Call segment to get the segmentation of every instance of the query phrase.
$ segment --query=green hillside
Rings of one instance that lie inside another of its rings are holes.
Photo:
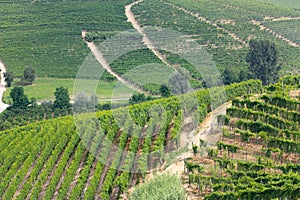
[[[91,114],[60,118],[29,125],[5,131],[0,133],[1,141],[0,166],[0,191],[1,199],[26,199],[36,199],[40,198],[51,199],[63,199],[67,198],[74,199],[91,199],[97,197],[104,199],[117,199],[119,195],[142,180],[147,171],[161,165],[168,153],[177,149],[181,131],[181,125],[185,115],[198,116],[193,119],[196,126],[205,119],[209,108],[208,105],[212,103],[213,98],[217,100],[213,104],[220,104],[224,101],[232,99],[245,93],[251,88],[251,92],[258,92],[261,87],[260,81],[250,81],[226,86],[225,90],[227,95],[226,99],[222,98],[222,88],[211,89],[214,95],[210,97],[210,92],[206,90],[199,91],[193,94],[189,94],[179,97],[173,97],[135,105],[129,107],[111,111],[100,112],[95,115]]]
[[[34,68],[39,79],[34,86],[26,89],[31,97],[35,97],[40,101],[47,99],[53,99],[53,95],[48,93],[55,90],[55,84],[41,90],[43,81],[49,81],[48,77],[65,87],[69,87],[90,51],[81,37],[81,31],[86,30],[90,33],[97,33],[97,38],[93,41],[97,44],[121,32],[133,29],[132,24],[128,22],[125,13],[125,6],[134,1],[131,0],[111,1],[106,0],[98,1],[94,0],[84,1],[79,0],[75,1],[28,1],[24,0],[12,1],[0,1],[0,39],[0,58],[5,64],[8,70],[16,76],[21,77],[25,67],[30,66]],[[186,35],[189,40],[193,40],[209,53],[221,74],[228,69],[232,72],[237,74],[234,81],[238,82],[246,79],[248,65],[246,61],[246,56],[250,39],[260,39],[269,40],[275,43],[279,53],[278,63],[282,66],[281,74],[291,73],[291,71],[299,71],[300,62],[299,57],[300,53],[298,31],[300,12],[297,8],[297,1],[289,1],[288,5],[280,1],[271,1],[253,0],[249,1],[227,0],[209,1],[153,0],[141,2],[132,6],[132,11],[137,21],[141,27],[153,26],[174,30]],[[150,50],[145,48],[140,50],[126,53],[111,64],[112,70],[117,74],[121,75],[138,66],[151,63],[163,63]],[[189,63],[171,52],[161,51],[161,53],[167,60],[173,66],[187,71],[188,80],[194,89],[205,86],[202,75]],[[110,82],[103,87],[113,88],[115,78],[105,72],[102,80]],[[104,91],[100,89],[97,93],[98,97],[110,98],[112,89]],[[156,94],[158,90],[157,85],[147,85],[142,88]],[[19,79],[16,79],[15,85],[19,85]],[[9,100],[7,91],[5,101]],[[261,30],[264,25],[268,30]]]
[[[115,32],[127,30],[131,28],[130,24],[126,22],[126,18],[124,15],[124,6],[129,2],[128,0],[98,1],[33,1],[6,1],[0,1],[0,19],[1,23],[0,28],[0,57],[11,71],[17,76],[21,76],[24,68],[29,65],[35,69],[39,77],[50,77],[71,78],[75,77],[80,66],[89,52],[88,48],[81,38],[81,31],[85,29],[88,30],[98,30],[102,32]]]
[[[63,200],[67,199],[134,200],[254,200],[300,200],[300,0],[0,0],[0,62],[1,66],[0,105],[0,200]],[[23,69],[28,69],[35,80],[29,82]]]

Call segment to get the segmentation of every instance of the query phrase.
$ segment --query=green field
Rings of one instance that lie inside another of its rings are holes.
[[[71,79],[75,77],[79,68],[88,54],[89,50],[81,37],[81,30],[96,31],[101,36],[112,36],[120,32],[132,29],[132,25],[128,23],[123,8],[132,0],[97,1],[93,0],[87,1],[80,0],[76,1],[37,1],[33,4],[29,1],[0,1],[0,39],[0,58],[4,61],[9,71],[20,77],[25,66],[30,66],[35,69],[38,77],[45,78]],[[262,39],[267,39],[275,42],[279,50],[279,62],[283,67],[282,74],[296,66],[300,66],[300,48],[293,47],[249,22],[254,19],[263,22],[265,17],[280,17],[285,16],[300,17],[300,11],[270,4],[255,0],[246,1],[226,0],[211,1],[207,0],[200,1],[180,0],[154,0],[142,2],[131,9],[142,26],[158,26],[178,31],[189,36],[205,48],[211,54],[218,69],[222,72],[229,66],[237,71],[246,70],[248,65],[245,60],[248,47],[242,44],[223,30],[228,31],[247,43],[251,38]],[[127,53],[113,62],[112,67],[115,72],[123,74],[129,70],[143,64],[153,63],[162,63],[148,49]],[[265,24],[290,39],[298,41],[298,21],[284,24],[284,22],[267,22]],[[190,83],[196,88],[201,87],[201,74],[197,73],[190,64],[182,61],[169,53],[165,52],[170,63],[183,67],[188,71]],[[217,28],[213,25],[202,21],[191,15],[175,8],[174,5],[200,15],[221,28]],[[157,86],[144,86],[148,89],[157,94]],[[36,91],[38,99],[52,98],[53,96],[40,95]],[[103,38],[96,40],[98,44],[103,41]],[[30,89],[24,89],[29,91],[29,96],[35,92],[30,92]],[[40,86],[38,82],[36,86],[38,91]],[[106,77],[112,77],[106,73]],[[293,5],[298,3],[293,1]]]
[[[36,98],[38,102],[46,101],[55,99],[54,94],[56,88],[62,86],[67,87],[70,95],[72,95],[73,90],[74,86],[74,79],[69,79],[47,78],[38,78],[32,86],[28,86],[24,87],[25,94],[30,98]],[[85,85],[81,88],[76,88],[76,91],[84,91],[88,94],[94,93],[86,86],[91,85],[93,87],[97,85],[96,94],[100,102],[101,101],[110,101],[111,98],[125,98],[129,97],[132,92],[132,90],[124,86],[123,89],[123,94],[115,94],[113,93],[116,83],[112,82],[93,80],[81,81]],[[12,88],[8,88],[5,93],[3,100],[8,103],[12,101],[9,96]],[[12,87],[16,85],[17,81],[12,85]]]
[[[274,21],[269,21],[264,23],[265,25],[274,31],[295,42],[298,44],[300,44],[300,19],[298,20],[292,20]]]
[[[259,0],[262,2],[273,4],[277,6],[285,7],[294,9],[298,9],[299,11],[300,7],[300,2],[297,0],[287,0],[289,1],[283,0]]]
[[[224,69],[225,66],[231,65],[237,68],[242,68],[248,65],[244,62],[245,55],[248,50],[248,47],[239,48],[235,48],[235,43],[231,44],[232,38],[228,36],[220,37],[220,30],[204,28],[204,32],[199,28],[194,28],[200,25],[201,21],[192,16],[188,17],[186,13],[180,12],[171,5],[175,5],[180,8],[186,9],[203,17],[230,32],[244,41],[249,42],[250,38],[270,40],[275,43],[279,51],[279,61],[282,65],[282,74],[289,70],[291,66],[300,66],[300,60],[299,56],[300,52],[300,48],[294,47],[283,41],[275,37],[271,33],[261,30],[250,21],[255,20],[263,22],[267,16],[276,18],[285,16],[289,17],[291,16],[296,17],[300,17],[300,11],[293,10],[281,7],[276,7],[272,5],[258,2],[254,0],[249,1],[227,0],[212,1],[206,0],[201,1],[177,0],[171,0],[165,1],[155,0],[157,1],[144,2],[134,8],[139,15],[138,20],[145,26],[150,25],[159,24],[165,27],[176,28],[180,31],[182,29],[185,33],[202,36],[197,41],[201,44],[205,43],[214,44],[208,47],[210,52],[214,55],[214,59],[219,69]],[[162,6],[160,5],[164,5],[167,12],[161,12],[159,18],[157,15]],[[187,24],[194,24],[187,27],[185,22],[189,20],[192,21]],[[181,15],[184,15],[187,19],[181,21]],[[291,30],[297,30],[299,26],[295,25]],[[284,33],[288,33],[290,29],[286,29]],[[214,31],[211,33],[207,32],[210,30]],[[166,5],[165,2],[171,3]],[[218,33],[218,37],[214,36]],[[224,45],[226,48],[222,48]],[[171,14],[172,18],[169,17]],[[230,38],[231,40],[225,39]],[[237,62],[239,60],[242,62]]]
[[[128,189],[138,184],[138,180],[143,181],[148,170],[161,166],[160,160],[166,158],[169,152],[178,150],[178,144],[181,132],[181,125],[185,111],[195,117],[193,123],[198,124],[204,120],[207,114],[210,102],[211,103],[209,90],[200,90],[193,94],[189,93],[183,96],[166,98],[122,108],[112,111],[104,111],[93,114],[71,116],[35,123],[22,127],[0,132],[0,144],[1,148],[0,155],[0,194],[2,199],[24,199],[28,198],[33,199],[50,199],[58,197],[58,199],[110,199],[117,200],[121,193],[126,193]],[[212,89],[216,95],[220,95],[225,88],[227,95],[227,101],[248,91],[249,87],[258,92],[261,87],[261,81],[250,81],[219,88]],[[181,107],[183,100],[186,103],[194,101],[194,108],[185,109]],[[162,108],[157,110],[157,104]]]
[[[13,105],[0,114],[0,200],[35,200],[43,199],[58,200],[89,200],[93,199],[110,200],[126,199],[139,200],[176,199],[180,200],[193,199],[205,200],[262,199],[267,200],[300,199],[300,74],[277,78],[277,71],[266,67],[271,65],[278,49],[278,65],[283,66],[280,75],[300,72],[300,0],[141,0],[20,0],[0,0],[0,59],[14,76],[13,86],[7,89],[3,98],[4,102]],[[150,41],[146,38],[126,20],[125,6],[136,1],[131,10]],[[37,77],[32,85],[21,85],[24,67],[34,67]],[[24,92],[31,99],[35,98],[42,106],[30,103],[19,92],[11,102],[10,93],[15,86],[24,86]],[[54,94],[57,87],[64,87],[68,89],[71,100],[61,93],[61,101],[49,102],[55,100]],[[100,53],[93,55],[85,42],[94,41]],[[252,50],[252,39],[269,41],[275,44],[276,49],[266,41]],[[250,48],[250,53],[262,50],[263,59],[246,56]],[[261,72],[261,80],[246,80],[251,72],[255,75]],[[159,176],[149,181],[152,177],[166,172],[176,173],[176,177]],[[146,94],[128,100],[135,91],[131,87]],[[251,69],[246,61],[246,57],[257,64]],[[106,71],[99,63],[108,63],[111,68]],[[219,74],[225,80],[232,75],[226,85],[218,78]],[[277,83],[263,86],[271,80],[279,78]],[[87,30],[88,37],[82,38],[82,30]],[[99,105],[95,105],[94,93],[98,97]],[[272,31],[297,44],[286,41]],[[273,54],[268,58],[264,52]]]
[[[98,30],[103,32],[120,31],[127,30],[131,28],[130,24],[126,22],[126,18],[124,14],[124,6],[130,1],[126,0],[114,0],[112,1],[37,1],[34,4],[29,1],[0,1],[0,31],[0,57],[6,65],[9,71],[11,71],[17,76],[21,76],[23,70],[27,65],[32,67],[36,70],[38,77],[48,77],[71,78],[75,77],[78,69],[89,52],[88,48],[81,38],[81,32],[83,29],[92,30]]]

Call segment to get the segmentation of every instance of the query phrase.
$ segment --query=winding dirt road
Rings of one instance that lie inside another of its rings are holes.
[[[143,36],[142,42],[146,45],[149,50],[159,59],[167,66],[174,70],[174,71],[178,72],[178,66],[172,64],[167,60],[166,56],[161,53],[157,47],[155,47],[153,43],[147,35],[144,30],[136,19],[134,14],[131,9],[132,7],[133,6],[138,4],[144,1],[145,0],[138,0],[126,6],[125,7],[125,14],[127,18],[127,21],[132,24],[133,28],[139,33]],[[196,80],[191,75],[187,74],[188,78]]]
[[[145,34],[143,29],[135,18],[135,17],[131,9],[131,7],[142,2],[144,0],[139,0],[137,1],[125,6],[125,14],[127,18],[127,21],[131,23],[135,30],[136,29],[142,36],[143,34],[143,42],[147,47],[149,49],[153,52],[153,54],[159,58],[163,63],[172,68],[174,68],[174,67],[170,65],[166,58],[157,50],[147,35]]]
[[[2,99],[3,95],[3,93],[4,93],[6,89],[5,84],[6,86],[6,82],[4,80],[4,74],[6,71],[6,69],[3,63],[0,60],[0,70],[1,70],[0,74],[1,78],[0,85],[0,113],[1,113],[10,105],[3,103]]]
[[[99,50],[94,42],[91,42],[85,41],[87,45],[95,57],[96,59],[106,71],[116,78],[117,80],[126,85],[130,88],[144,94],[151,95],[151,94],[145,91],[144,91],[140,88],[129,81],[125,79],[120,75],[112,70],[111,66],[110,65],[107,61],[103,55],[103,53]],[[84,39],[86,35],[86,31],[82,31],[82,38]]]

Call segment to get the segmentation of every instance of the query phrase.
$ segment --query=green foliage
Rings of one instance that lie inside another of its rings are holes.
[[[226,84],[231,84],[231,83],[243,81],[248,79],[247,74],[247,72],[243,70],[241,70],[241,71],[235,68],[231,67],[226,67],[222,74],[223,80],[225,85]]]
[[[70,99],[68,89],[63,87],[60,87],[56,88],[56,90],[54,94],[55,96],[55,100],[53,104],[53,108],[57,108],[61,109],[68,108],[71,106],[70,103]]]
[[[134,92],[132,96],[131,96],[129,100],[129,104],[136,104],[141,103],[146,101],[150,101],[154,99],[154,98],[150,96],[146,96],[144,93]]]
[[[15,108],[19,108],[24,109],[29,105],[29,101],[27,97],[24,93],[24,89],[21,87],[14,87],[10,93],[10,95],[13,101],[12,107]]]
[[[0,144],[2,148],[0,154],[0,195],[5,199],[12,199],[19,187],[20,191],[16,199],[24,199],[30,191],[29,199],[35,199],[39,198],[50,199],[56,197],[60,199],[72,198],[79,199],[110,198],[114,195],[118,196],[121,192],[126,192],[133,182],[144,176],[146,171],[156,166],[165,159],[165,143],[178,141],[180,137],[180,129],[183,118],[185,112],[190,111],[197,112],[190,114],[195,114],[200,122],[204,120],[209,108],[210,100],[208,89],[195,92],[196,109],[182,108],[182,102],[188,100],[191,94],[186,94],[182,96],[159,99],[114,110],[102,111],[95,114],[81,114],[76,120],[76,127],[72,116],[64,117],[31,124],[13,129],[0,132]],[[166,184],[163,188],[161,182],[149,185],[152,190],[147,189],[137,189],[136,194],[141,193],[162,199],[161,194],[168,195],[164,199],[187,199],[179,179],[162,177],[158,178]],[[249,87],[254,91],[261,87],[258,81],[250,81],[225,87],[231,99],[243,92],[247,92]],[[38,112],[39,106],[29,111],[23,109],[15,112]],[[203,166],[197,165],[194,169],[200,173],[204,170]],[[110,162],[108,166],[94,159],[96,155],[99,161]],[[140,176],[135,177],[131,171],[141,172]],[[171,134],[170,141],[166,139],[166,134]],[[171,123],[174,123],[174,129],[170,132]],[[53,115],[57,116],[59,112],[54,110]],[[26,174],[31,168],[32,170],[27,178]],[[112,193],[119,188],[120,193]],[[28,123],[29,119],[24,117],[24,121]],[[16,117],[16,122],[21,119]],[[151,158],[147,157],[151,152]],[[219,91],[218,87],[213,90]]]
[[[197,154],[199,150],[198,151],[199,147],[200,146],[194,145],[192,147],[194,156],[196,156],[196,154]]]
[[[217,119],[218,126],[224,126],[222,125],[227,124],[226,121],[226,115],[219,115],[218,114]]]
[[[36,76],[41,77],[50,77],[71,78],[75,77],[80,66],[89,52],[88,48],[81,37],[81,30],[93,30],[98,31],[106,35],[106,33],[125,31],[132,28],[128,22],[124,13],[124,6],[129,2],[126,0],[115,1],[80,0],[76,1],[36,1],[33,3],[29,1],[0,1],[0,13],[6,13],[6,15],[0,17],[1,22],[1,34],[0,49],[1,59],[5,61],[9,71],[13,72],[16,77],[22,77],[25,66],[31,66],[36,72]]]
[[[186,200],[187,196],[181,184],[181,180],[176,176],[175,175],[171,175],[163,174],[164,175],[160,175],[156,176],[148,182],[134,189],[132,193],[129,198],[131,200],[138,200],[142,199],[153,200],[175,200],[173,199],[182,200]]]
[[[84,93],[80,93],[75,97],[73,106],[73,112],[77,114],[87,112],[91,112],[95,110],[95,106],[98,104],[98,100],[96,96],[95,95],[91,95],[90,97]],[[105,108],[105,105],[104,107],[101,108]]]
[[[278,73],[280,69],[280,66],[277,66],[278,52],[275,46],[275,44],[270,42],[271,41],[263,40],[251,40],[249,44],[250,45],[250,49],[245,60],[249,63],[250,67],[249,69],[252,73],[255,79],[258,79],[262,80],[263,85],[267,85],[271,83],[275,83],[277,81],[278,77]]]
[[[210,148],[205,149],[207,150],[208,156],[212,158],[213,159],[217,157],[218,153],[218,149]]]
[[[7,84],[7,87],[11,87],[12,82],[14,81],[14,77],[12,73],[8,71],[4,73],[4,79]]]
[[[162,97],[169,97],[171,94],[169,88],[165,85],[161,85],[159,90],[160,92]]]
[[[31,67],[26,67],[24,70],[22,80],[23,81],[28,82],[31,86],[33,82],[34,82],[35,78],[35,70]]]

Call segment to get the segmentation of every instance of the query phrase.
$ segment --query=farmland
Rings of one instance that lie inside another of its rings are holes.
[[[36,70],[38,77],[50,77],[71,78],[75,77],[78,69],[89,52],[85,44],[81,39],[81,31],[84,29],[91,30],[98,30],[104,32],[130,30],[130,26],[126,21],[124,14],[124,6],[128,1],[123,0],[121,1],[103,1],[100,3],[97,1],[45,1],[33,3],[29,1],[14,1],[14,3],[9,3],[6,1],[0,1],[0,17],[1,23],[0,27],[1,31],[0,36],[0,56],[7,66],[7,68],[17,76],[21,76],[23,70],[27,65],[32,67]]]
[[[275,7],[271,5],[261,3],[259,6],[252,1],[245,2],[230,0],[232,1],[196,1],[198,2],[176,0],[168,1],[161,1],[157,0],[152,2],[145,1],[133,7],[133,12],[137,15],[137,19],[142,26],[160,26],[167,28],[174,29],[189,35],[193,35],[195,40],[201,44],[207,46],[209,52],[213,54],[215,63],[221,71],[229,65],[242,69],[247,65],[241,60],[245,60],[246,45],[241,45],[241,42],[246,43],[252,38],[259,39],[267,39],[275,42],[279,49],[280,57],[280,61],[283,65],[283,72],[290,69],[291,66],[299,65],[299,47],[294,47],[283,41],[275,37],[269,32],[261,30],[258,26],[251,22],[254,20],[263,22],[267,18],[275,18],[287,16],[300,17],[299,11]],[[279,33],[283,35],[292,34],[289,30],[283,27]],[[189,27],[185,26],[188,21]],[[293,27],[297,29],[298,25]],[[173,16],[172,18],[167,16]],[[240,60],[241,62],[235,62]]]
[[[35,81],[35,85],[29,86],[24,87],[25,93],[30,98],[35,98],[40,102],[46,101],[49,100],[54,100],[54,96],[55,88],[62,86],[68,88],[69,93],[71,94],[73,93],[74,81],[73,79],[46,78],[45,78],[39,78]],[[93,85],[98,85],[98,86],[96,90],[96,94],[98,97],[100,102],[107,98],[108,102],[113,97],[117,98],[117,94],[113,94],[114,88],[116,84],[115,82],[99,81],[94,80],[96,81],[86,81],[86,83]],[[6,92],[3,100],[6,102],[10,102],[11,101],[10,97],[10,93],[11,89],[10,87]],[[132,92],[129,88],[127,91],[124,91],[124,97],[128,97],[128,95]],[[85,88],[76,88],[79,90],[81,89],[83,91],[87,89]],[[89,95],[90,94],[94,91],[89,91]],[[15,84],[11,85],[15,87]],[[118,96],[119,99],[122,96]],[[18,80],[15,82],[18,83]]]
[[[198,147],[200,154],[197,153],[193,156],[185,160],[185,166],[188,173],[184,173],[183,178],[187,183],[192,183],[189,187],[194,189],[194,193],[189,195],[195,196],[199,199],[252,199],[255,197],[260,198],[277,198],[284,197],[290,199],[295,199],[299,198],[299,138],[300,134],[299,129],[299,100],[292,99],[287,92],[286,96],[279,95],[273,92],[267,94],[259,95],[247,95],[242,98],[237,98],[232,101],[232,107],[227,108],[226,114],[224,121],[220,120],[220,134],[212,135],[202,140],[202,144],[206,142],[206,147]],[[292,85],[296,87],[297,79]],[[206,156],[201,156],[206,152]]]
[[[73,117],[60,118],[5,131],[0,133],[2,150],[0,155],[1,169],[0,167],[1,177],[0,192],[2,200],[14,198],[21,199],[36,199],[40,197],[48,199],[63,199],[67,198],[74,199],[90,199],[98,196],[104,199],[117,199],[119,195],[142,180],[147,171],[161,165],[164,159],[164,155],[177,148],[180,135],[180,127],[184,113],[183,109],[179,109],[182,100],[175,97],[159,100],[113,111],[106,111],[100,112],[95,115],[84,115],[75,117],[75,125]],[[190,108],[190,112],[198,115],[195,124],[203,121],[207,113],[207,105],[210,101],[208,89],[194,93],[197,100],[197,106]],[[257,92],[261,86],[260,81],[250,81],[226,87],[228,100],[240,95],[250,87]],[[165,113],[154,109],[150,113],[148,108],[156,104],[168,108]],[[113,116],[120,116],[119,120]],[[126,115],[131,113],[131,118]],[[129,109],[129,113],[123,109]],[[187,95],[185,100],[190,99]]]
[[[99,37],[93,41],[98,44],[120,32],[129,30],[133,28],[127,21],[123,7],[132,1],[126,0],[121,1],[74,1],[37,1],[33,3],[26,1],[19,1],[12,3],[6,1],[1,3],[0,12],[4,14],[0,16],[1,24],[0,58],[4,61],[8,70],[13,72],[15,76],[20,77],[25,67],[30,66],[34,68],[39,78],[51,78],[70,79],[75,78],[78,70],[89,53],[89,50],[81,37],[81,31],[86,29],[90,33],[97,33]],[[282,66],[281,74],[290,73],[300,62],[299,57],[300,49],[287,43],[268,31],[263,30],[253,22],[256,21],[296,43],[298,42],[297,29],[299,20],[275,21],[269,20],[285,17],[300,17],[300,11],[253,0],[247,2],[234,0],[204,1],[193,1],[170,0],[166,1],[155,0],[142,2],[133,6],[132,11],[138,23],[142,26],[148,26],[161,27],[178,31],[195,41],[209,52],[221,73],[229,66],[236,71],[246,72],[248,65],[245,61],[249,40],[253,38],[270,40],[277,45],[279,52],[279,62]],[[140,65],[151,63],[162,63],[148,48],[141,51],[129,52],[111,63],[112,69],[119,74],[123,74]],[[179,66],[186,69],[189,75],[188,79],[193,88],[202,88],[202,77],[193,66],[167,51],[162,53],[173,66]],[[158,94],[158,86],[146,85],[144,89],[153,93]],[[36,99],[41,100],[45,98],[51,99],[51,96],[41,95]],[[113,77],[105,72],[105,77],[111,81]],[[42,86],[34,85],[38,88]],[[52,87],[50,91],[56,89]]]
[[[298,19],[294,19],[296,20],[288,20],[276,21],[272,21],[264,23],[266,26],[270,28],[276,32],[281,34],[287,38],[299,44],[300,42],[300,33],[299,29],[300,25],[300,20]]]
[[[299,10],[300,8],[300,6],[299,1],[295,0],[286,1],[282,0],[262,0],[260,1],[268,3],[278,6],[285,7]]]
[[[0,60],[11,73],[3,73],[6,81],[14,80],[4,93],[3,101],[11,105],[0,116],[0,200],[13,199],[28,200],[43,199],[56,200],[71,199],[134,200],[143,198],[151,200],[166,199],[193,200],[264,199],[268,200],[283,199],[300,200],[300,34],[300,9],[298,1],[268,0],[135,0],[36,0],[0,0]],[[32,66],[37,74],[32,85],[28,85],[22,76],[24,67]],[[0,85],[0,90],[6,89],[4,85]]]

